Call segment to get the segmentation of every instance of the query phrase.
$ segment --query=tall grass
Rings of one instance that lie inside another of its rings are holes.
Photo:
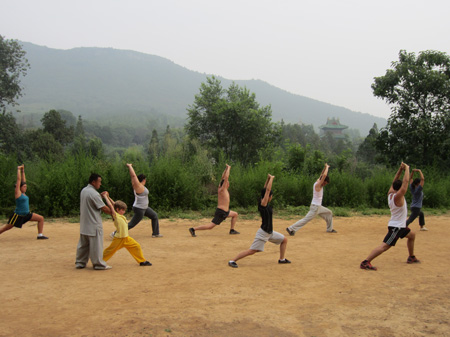
[[[142,148],[132,148],[127,150],[120,156],[116,154],[107,160],[98,159],[87,154],[67,155],[56,162],[41,160],[25,163],[31,210],[40,214],[53,217],[77,215],[79,211],[79,195],[82,188],[87,185],[89,176],[93,172],[99,173],[104,180],[100,192],[107,189],[114,200],[121,199],[131,208],[134,196],[126,163],[131,162],[137,174],[146,174],[151,207],[162,214],[168,215],[189,210],[208,212],[217,204],[217,188],[222,173],[225,167],[225,160],[221,159],[219,163],[212,163],[203,151],[193,144],[190,149],[175,147],[173,151],[148,162]],[[245,167],[239,164],[232,164],[230,182],[231,208],[255,210],[259,196],[269,172],[275,176],[273,187],[274,196],[272,204],[279,209],[298,209],[302,207],[308,207],[311,201],[313,185],[319,174],[297,173],[286,170],[282,162],[262,161],[252,167]],[[396,171],[376,167],[362,176],[345,171],[330,170],[330,184],[325,187],[323,203],[327,207],[360,209],[387,209],[387,193]],[[424,196],[424,207],[442,209],[450,207],[450,177],[437,170],[428,168],[423,170],[425,177]],[[14,189],[18,164],[13,157],[0,154],[0,214],[7,215],[15,208]],[[412,196],[408,191],[406,197],[409,205]]]

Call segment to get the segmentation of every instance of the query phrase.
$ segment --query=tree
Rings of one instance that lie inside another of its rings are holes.
[[[0,111],[5,112],[7,105],[15,106],[17,104],[16,100],[22,96],[22,88],[20,84],[20,77],[26,75],[27,71],[30,67],[28,61],[25,57],[26,52],[22,48],[17,41],[4,39],[4,37],[0,35]]]
[[[21,136],[21,132],[12,113],[2,112],[4,113],[0,113],[0,151],[6,154],[10,154],[14,153],[18,150],[20,142]]]
[[[450,145],[450,59],[447,54],[437,51],[423,51],[417,55],[401,50],[399,54],[399,61],[392,62],[392,69],[387,70],[384,76],[376,77],[372,87],[374,95],[385,100],[388,104],[392,105],[391,109],[392,113],[388,120],[386,128],[381,130],[376,143],[377,149],[388,158],[391,164],[395,164],[402,160],[411,164],[423,166],[432,164],[436,162],[441,163],[448,159]]]
[[[189,137],[197,139],[212,152],[214,157],[218,160],[221,152],[229,159],[246,164],[256,162],[261,151],[271,148],[276,141],[280,133],[279,128],[271,120],[272,113],[270,106],[260,107],[256,100],[254,93],[250,94],[249,90],[240,87],[233,83],[227,90],[223,89],[219,80],[214,77],[207,78],[207,83],[201,83],[200,93],[195,96],[194,104],[188,107],[188,121],[186,128]]]
[[[374,123],[373,127],[369,130],[369,134],[359,146],[357,152],[357,158],[365,162],[372,164],[376,163],[377,156],[376,141],[379,134],[378,128],[376,123]]]
[[[157,159],[159,155],[160,149],[158,134],[156,129],[153,129],[151,138],[148,149],[148,153],[150,158],[150,162],[151,162]]]
[[[35,157],[43,159],[47,161],[51,161],[60,160],[64,155],[64,150],[62,144],[57,141],[52,134],[51,134],[40,129],[36,130],[30,131],[25,132],[24,136],[28,145],[27,149],[29,157]]]
[[[74,130],[73,126],[69,127],[66,127],[66,121],[62,119],[60,113],[55,110],[50,110],[49,112],[45,113],[41,121],[43,125],[43,131],[48,133],[54,136],[55,140],[64,145],[68,144],[68,143],[72,142],[74,134]]]

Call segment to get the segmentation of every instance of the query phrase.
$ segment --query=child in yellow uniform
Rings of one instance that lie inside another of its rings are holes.
[[[119,200],[115,202],[109,197],[109,193],[105,191],[102,195],[111,211],[111,215],[113,219],[116,230],[113,240],[109,247],[106,248],[103,253],[103,260],[107,261],[121,248],[125,247],[137,262],[142,266],[151,266],[152,264],[144,258],[140,244],[132,238],[128,236],[128,227],[127,220],[124,214],[128,206],[123,202]]]

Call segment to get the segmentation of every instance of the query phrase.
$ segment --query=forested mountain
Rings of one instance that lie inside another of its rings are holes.
[[[62,109],[70,111],[76,116],[80,115],[86,120],[96,120],[106,122],[117,121],[130,124],[155,125],[162,127],[169,123],[172,127],[182,126],[186,118],[186,108],[192,104],[201,84],[209,75],[189,70],[161,57],[131,51],[106,48],[76,48],[69,50],[58,50],[23,42],[22,44],[31,67],[27,75],[22,81],[25,96],[19,100],[21,113],[18,117],[33,113],[43,113],[53,109]],[[290,93],[259,80],[235,81],[239,86],[246,87],[256,94],[256,100],[262,105],[271,105],[274,121],[283,120],[287,123],[300,123],[311,124],[317,127],[325,123],[328,117],[340,117],[340,122],[354,129],[359,129],[363,137],[376,122],[379,127],[385,125],[385,119],[354,111]],[[220,79],[224,88],[228,87],[233,81],[216,76]]]

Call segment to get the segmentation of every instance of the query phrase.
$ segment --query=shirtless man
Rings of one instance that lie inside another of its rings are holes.
[[[229,234],[241,234],[234,229],[237,220],[238,214],[237,212],[229,210],[230,197],[228,189],[229,187],[229,180],[230,171],[231,167],[226,163],[226,168],[222,175],[221,181],[218,188],[218,205],[213,219],[210,224],[196,227],[189,228],[190,234],[194,237],[196,237],[196,230],[211,230],[216,226],[221,224],[226,218],[231,217],[231,226]]]

